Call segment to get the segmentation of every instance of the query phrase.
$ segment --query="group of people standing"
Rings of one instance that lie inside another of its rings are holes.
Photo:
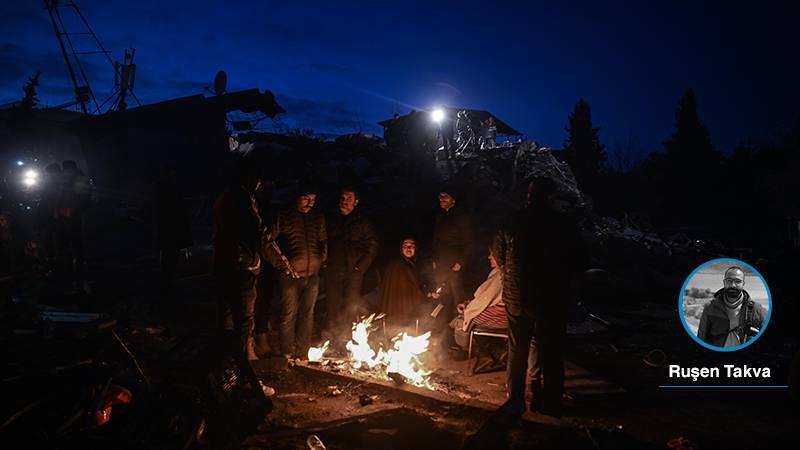
[[[559,416],[564,375],[562,357],[566,333],[566,314],[571,276],[582,269],[583,255],[577,224],[553,208],[550,199],[556,188],[553,182],[544,178],[531,181],[526,206],[497,231],[489,246],[488,259],[492,269],[486,281],[468,298],[464,291],[464,268],[469,262],[474,240],[470,218],[457,204],[453,189],[441,188],[432,241],[432,284],[424,282],[416,257],[417,240],[409,235],[402,240],[398,254],[382,271],[378,312],[385,312],[387,323],[402,327],[426,317],[425,329],[437,331],[453,326],[457,344],[473,326],[506,327],[509,337],[507,374],[509,401],[499,410],[506,416],[521,415],[525,409],[526,372],[531,376],[532,409]],[[242,164],[236,181],[218,197],[214,206],[215,271],[222,328],[237,332],[246,357],[253,359],[266,352],[283,354],[287,358],[305,358],[311,343],[322,268],[328,315],[320,334],[345,339],[360,311],[364,276],[378,255],[379,239],[372,224],[359,210],[360,195],[354,187],[341,188],[337,210],[325,215],[314,208],[318,192],[309,183],[298,187],[293,204],[264,220],[255,195],[262,183],[254,166]],[[279,342],[265,342],[264,324],[256,324],[257,303],[268,302],[275,284],[280,287],[270,320],[277,332]],[[276,274],[272,287],[259,284],[260,274],[266,271]]]
[[[288,358],[304,358],[311,344],[315,308],[319,294],[321,269],[326,266],[325,289],[327,298],[328,326],[349,324],[360,299],[364,275],[376,257],[378,250],[378,240],[371,224],[357,209],[359,198],[357,189],[346,187],[341,190],[338,211],[326,217],[315,208],[317,193],[313,184],[303,184],[297,188],[293,204],[264,220],[255,194],[262,183],[254,166],[242,165],[237,181],[219,196],[214,206],[214,230],[215,270],[223,328],[237,331],[248,358],[256,359],[260,353],[279,351]],[[278,342],[267,342],[266,323],[255,324],[256,309],[276,311],[270,318],[277,332]],[[258,281],[266,278],[279,286],[278,304],[271,308],[273,286]],[[262,276],[270,272],[276,274],[275,278]]]

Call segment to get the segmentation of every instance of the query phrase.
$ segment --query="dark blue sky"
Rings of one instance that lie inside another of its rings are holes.
[[[136,94],[145,103],[204,92],[219,68],[228,72],[229,90],[257,87],[271,89],[288,112],[283,121],[288,125],[332,133],[363,132],[381,133],[375,122],[411,108],[427,109],[437,104],[487,109],[534,140],[556,148],[562,144],[567,116],[580,97],[592,105],[594,122],[610,152],[632,140],[643,152],[662,149],[661,142],[671,135],[678,99],[690,85],[697,94],[701,116],[718,148],[727,151],[740,142],[777,141],[798,112],[800,68],[797,8],[778,3],[753,2],[748,6],[683,1],[610,3],[510,2],[452,3],[408,2],[275,2],[165,1],[77,0],[89,22],[115,59],[121,59],[125,47],[135,47],[138,68]],[[3,2],[0,8],[0,104],[20,99],[24,82],[38,69],[42,70],[40,99],[53,106],[72,98],[72,88],[42,1]],[[113,85],[109,63],[98,57],[86,57],[92,84],[99,97],[105,97]]]

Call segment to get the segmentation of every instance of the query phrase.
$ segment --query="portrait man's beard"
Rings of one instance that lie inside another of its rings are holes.
[[[731,288],[726,288],[725,293],[727,298],[734,299],[738,298],[741,293],[741,289],[734,287],[729,287]]]

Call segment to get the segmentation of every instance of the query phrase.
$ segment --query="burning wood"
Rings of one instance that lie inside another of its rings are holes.
[[[351,339],[345,345],[348,352],[348,360],[337,362],[334,366],[369,372],[373,375],[385,380],[401,380],[406,383],[431,389],[429,378],[431,372],[423,368],[422,356],[427,352],[431,333],[427,332],[418,336],[412,336],[404,332],[400,333],[392,339],[393,345],[387,352],[379,345],[377,351],[372,348],[369,343],[369,337],[377,316],[373,314],[365,319],[353,325]],[[321,362],[330,342],[326,341],[322,347],[311,347],[308,352],[310,362]]]
[[[309,348],[308,353],[308,362],[320,362],[326,350],[328,349],[330,342],[329,340],[326,340],[324,344],[320,347],[313,347]]]

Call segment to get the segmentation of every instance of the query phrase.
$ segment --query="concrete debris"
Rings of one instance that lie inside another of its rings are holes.
[[[327,388],[326,395],[335,397],[340,395],[344,392],[337,386],[333,385],[334,386],[328,386]]]
[[[557,186],[556,198],[560,207],[567,211],[588,210],[592,206],[589,200],[579,189],[574,175],[568,164],[555,158],[550,149],[543,147],[532,141],[521,142],[514,155],[513,186],[520,186],[535,178],[548,178],[554,181]]]

